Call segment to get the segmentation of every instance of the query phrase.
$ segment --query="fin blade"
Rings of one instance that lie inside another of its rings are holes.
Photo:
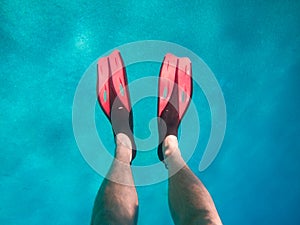
[[[107,57],[103,57],[98,60],[97,69],[97,93],[98,101],[99,103],[108,118],[110,115],[110,96],[109,85],[110,71],[108,59]]]
[[[127,77],[126,72],[123,60],[119,51],[115,50],[109,55],[109,59],[112,77],[112,81],[116,94],[128,111],[129,113],[131,109],[130,99],[129,95]]]
[[[179,58],[178,69],[177,74],[178,72],[178,79],[177,77],[179,92],[178,96],[179,108],[179,119],[181,120],[183,117],[186,111],[191,100],[192,92],[192,71],[191,62],[189,58],[185,57],[186,58]]]
[[[169,53],[165,55],[165,57],[161,67],[159,78],[159,90],[158,97],[159,95],[158,104],[158,116],[160,116],[162,112],[168,103],[168,100],[169,102],[174,87],[176,71],[177,63],[177,57]]]

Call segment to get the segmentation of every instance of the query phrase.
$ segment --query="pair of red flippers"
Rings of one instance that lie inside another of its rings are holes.
[[[187,58],[180,58],[168,53],[165,56],[161,66],[159,78],[158,101],[157,109],[159,136],[158,156],[160,160],[164,160],[161,143],[167,135],[177,135],[177,131],[181,121],[190,103],[192,95],[192,78],[191,61]],[[108,56],[99,59],[97,69],[98,76],[97,85],[97,92],[98,100],[102,109],[111,123],[115,134],[121,133],[125,133],[131,140],[133,147],[132,161],[135,157],[136,153],[136,148],[133,136],[133,117],[131,108],[130,97],[126,72],[123,60],[118,50],[115,50]]]

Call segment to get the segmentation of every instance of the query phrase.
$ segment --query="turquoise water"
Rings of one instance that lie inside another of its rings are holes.
[[[135,1],[78,1],[74,4],[67,1],[14,1],[0,2],[1,101],[0,121],[1,140],[0,163],[0,224],[89,224],[94,197],[103,178],[91,169],[81,156],[75,141],[72,128],[72,103],[77,84],[87,67],[102,54],[115,47],[133,41],[152,39],[174,42],[190,49],[201,57],[212,69],[222,88],[226,102],[228,119],[225,138],[220,152],[213,164],[205,171],[200,173],[197,168],[209,135],[210,117],[206,107],[201,113],[201,107],[207,105],[199,87],[195,89],[194,100],[198,102],[202,120],[199,148],[189,162],[190,167],[206,185],[214,199],[224,224],[299,224],[300,176],[299,119],[300,112],[299,101],[300,67],[299,62],[300,40],[300,3],[296,1],[156,1],[147,2]],[[167,182],[138,188],[140,207],[139,224],[172,224],[167,203]],[[141,138],[150,135],[143,128],[155,112],[155,108],[145,107],[156,103],[151,98],[136,105],[136,132]],[[98,108],[95,113],[106,132],[104,136],[109,146],[113,147],[109,125]],[[128,68],[129,82],[144,76],[141,64]],[[159,70],[159,64],[144,65],[151,73]],[[141,153],[136,163],[141,163],[143,157]]]

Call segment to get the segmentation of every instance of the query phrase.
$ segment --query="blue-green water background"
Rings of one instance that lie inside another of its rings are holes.
[[[203,152],[201,145],[188,164],[205,184],[212,195],[224,224],[300,224],[300,191],[299,104],[300,66],[299,62],[300,40],[300,1],[104,1],[35,1],[0,1],[0,67],[1,75],[0,126],[1,140],[0,163],[0,224],[89,224],[94,197],[103,178],[94,172],[80,155],[72,132],[72,103],[77,84],[89,64],[105,52],[119,45],[138,40],[156,39],[174,42],[189,48],[203,59],[214,72],[222,88],[226,102],[228,116],[226,136],[220,152],[213,164],[203,173],[198,172],[198,164]],[[167,181],[159,184],[138,188],[140,207],[139,224],[172,224],[167,203]],[[136,133],[141,136],[146,135],[142,127],[149,123],[142,119],[155,116],[155,105],[150,110],[147,101],[136,106]],[[203,112],[204,118],[201,129],[203,146],[207,140],[210,124],[209,112]],[[130,82],[144,75],[142,66],[128,68]],[[99,109],[95,112],[108,131],[109,125]],[[197,88],[193,99],[205,99]],[[102,138],[109,140],[113,148],[111,132]],[[159,65],[152,65],[148,70],[159,71]]]

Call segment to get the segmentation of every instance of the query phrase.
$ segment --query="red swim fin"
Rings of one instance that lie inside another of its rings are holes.
[[[132,161],[136,154],[136,148],[133,136],[133,117],[131,107],[130,98],[127,79],[126,72],[122,58],[119,51],[115,49],[109,56],[105,57],[99,59],[97,67],[98,80],[97,81],[97,91],[98,101],[103,111],[111,123],[115,135],[119,133],[124,133],[130,138],[133,148]]]
[[[159,79],[158,100],[158,110],[157,115],[160,119],[158,121],[159,135],[158,157],[163,162],[164,158],[162,151],[162,143],[164,139],[167,135],[178,135],[178,128],[185,113],[190,103],[192,95],[192,78],[191,61],[187,58],[180,58],[168,53],[165,57],[161,67]]]

